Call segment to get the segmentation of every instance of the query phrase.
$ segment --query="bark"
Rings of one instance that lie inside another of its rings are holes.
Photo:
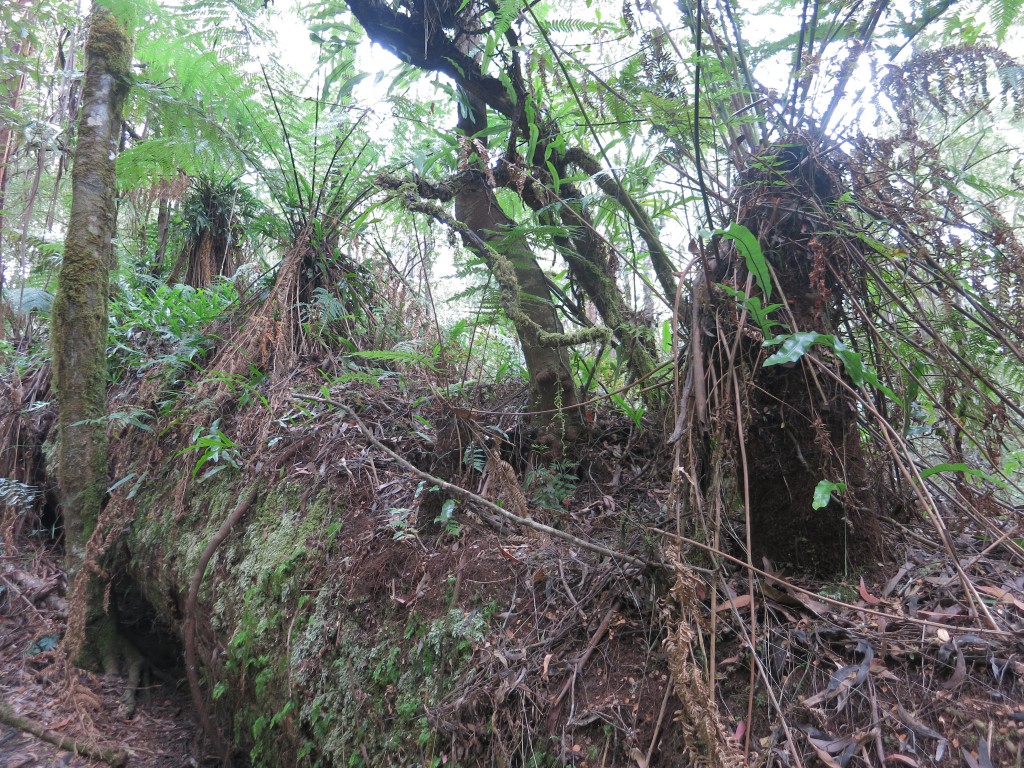
[[[531,391],[531,410],[538,415],[539,436],[537,442],[548,446],[554,455],[559,455],[563,444],[579,438],[582,423],[569,362],[562,347],[542,345],[538,331],[556,335],[564,334],[562,325],[551,301],[547,279],[535,256],[522,237],[507,235],[516,224],[504,213],[482,172],[466,177],[456,194],[456,217],[486,243],[503,253],[512,264],[519,290],[517,300],[523,312],[534,324],[518,322],[514,320],[529,374]],[[467,245],[485,259],[492,270],[497,268],[488,254],[467,239]]]
[[[58,288],[53,307],[52,331],[54,382],[58,398],[58,441],[55,455],[59,500],[63,516],[68,577],[73,593],[84,592],[87,603],[82,652],[79,658],[89,665],[98,659],[88,657],[110,650],[97,647],[111,639],[109,619],[105,620],[100,601],[103,594],[91,569],[84,569],[86,548],[102,508],[108,479],[105,404],[107,372],[105,355],[108,326],[108,285],[115,225],[115,158],[124,101],[128,92],[133,43],[119,21],[109,11],[94,6],[86,49],[86,75],[72,178],[72,206]]]
[[[169,238],[169,227],[171,216],[171,202],[167,197],[161,196],[159,200],[158,207],[157,226],[158,230],[156,250],[153,259],[153,266],[154,270],[158,270],[163,264]]]
[[[587,212],[577,203],[583,195],[574,184],[562,181],[560,199],[548,187],[536,182],[525,185],[522,197],[527,206],[540,214],[543,222],[551,226],[563,226],[574,234],[553,237],[554,245],[565,260],[574,279],[592,301],[605,325],[612,331],[619,345],[619,353],[625,357],[631,379],[636,382],[648,379],[656,369],[657,354],[652,336],[627,305],[617,284],[607,245],[595,228]],[[659,396],[656,388],[649,388],[643,396],[650,406],[656,404]],[[567,176],[566,164],[555,153],[553,163],[557,163],[560,176]],[[540,180],[550,176],[545,168],[534,167],[532,175]],[[542,157],[548,152],[543,148],[537,153]],[[558,199],[568,204],[554,206]]]
[[[553,304],[547,277],[525,239],[507,234],[516,225],[502,210],[488,181],[483,159],[474,151],[470,164],[474,169],[458,187],[455,200],[456,217],[476,235],[473,241],[464,237],[465,243],[486,261],[492,271],[499,269],[487,251],[476,247],[475,239],[479,239],[504,253],[513,267],[519,294],[512,298],[531,322],[527,325],[513,318],[529,375],[531,394],[530,410],[535,414],[533,420],[540,433],[538,442],[549,447],[554,456],[560,456],[564,442],[575,440],[583,429],[575,385],[567,356],[562,347],[541,345],[538,331],[560,336],[565,332]],[[479,146],[486,148],[487,106],[463,90],[462,97],[469,108],[468,112],[460,111],[458,122],[459,132],[468,139],[476,135]]]

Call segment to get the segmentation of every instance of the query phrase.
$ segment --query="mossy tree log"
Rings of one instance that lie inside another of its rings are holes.
[[[134,42],[122,22],[108,10],[94,4],[86,47],[86,71],[72,178],[72,206],[52,318],[52,335],[54,382],[58,398],[58,440],[55,460],[60,505],[64,522],[67,569],[73,594],[85,592],[85,637],[75,638],[82,647],[69,649],[80,662],[93,667],[98,661],[110,669],[115,636],[111,620],[102,609],[102,591],[90,569],[84,569],[87,543],[96,526],[108,484],[105,406],[107,378],[108,287],[116,222],[115,157],[118,148],[123,106],[129,87]]]
[[[236,765],[406,766],[411,764],[496,765],[511,752],[510,764],[525,764],[531,755],[557,750],[558,738],[541,725],[551,715],[562,728],[569,713],[550,715],[549,702],[568,677],[556,672],[542,676],[539,658],[522,664],[527,683],[507,691],[509,671],[497,660],[522,641],[506,637],[500,612],[516,602],[514,583],[530,578],[528,569],[502,555],[495,539],[465,540],[457,552],[447,543],[396,539],[361,495],[358,482],[348,484],[333,471],[314,489],[303,476],[282,479],[273,457],[262,473],[242,478],[225,472],[181,490],[188,468],[169,464],[155,471],[135,498],[118,488],[114,500],[132,520],[124,540],[127,562],[112,590],[125,635],[147,649],[166,648],[171,655],[183,640],[182,619],[192,622],[194,670],[216,742],[229,745]],[[192,611],[185,596],[209,545],[249,485],[259,488],[205,566]],[[601,644],[608,669],[635,655],[636,640],[629,635]],[[599,558],[555,546],[570,568],[605,569]],[[590,636],[584,631],[562,645],[570,658],[584,650]],[[664,688],[644,687],[648,707],[656,708]],[[607,738],[600,725],[579,726],[600,742]],[[626,588],[615,576],[612,588]]]

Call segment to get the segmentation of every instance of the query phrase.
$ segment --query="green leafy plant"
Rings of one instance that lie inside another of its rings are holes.
[[[408,508],[391,507],[388,512],[387,526],[392,530],[394,541],[405,541],[418,539],[418,532],[413,521],[415,513],[414,509]]]
[[[783,306],[780,302],[763,306],[761,298],[757,296],[746,296],[745,293],[724,284],[718,286],[741,305],[751,316],[760,328],[766,337],[773,333],[775,328],[784,325],[771,319],[767,315]]]
[[[204,382],[214,382],[223,384],[236,395],[238,408],[246,408],[256,404],[261,405],[265,408],[269,408],[269,401],[258,389],[259,385],[266,379],[266,374],[258,369],[251,367],[246,374],[230,374],[218,371],[211,372],[205,378]]]
[[[751,316],[767,337],[772,333],[774,328],[783,324],[769,318],[769,314],[783,306],[781,303],[769,304],[772,293],[772,287],[770,270],[758,240],[748,228],[733,221],[726,229],[715,230],[712,234],[720,236],[735,243],[737,250],[743,257],[748,271],[753,275],[762,295],[747,296],[744,292],[722,283],[717,285],[742,306]]]
[[[447,499],[442,505],[439,515],[435,518],[434,522],[442,526],[446,533],[456,537],[460,536],[462,531],[460,524],[453,517],[457,502],[453,499]]]
[[[771,273],[757,238],[747,227],[736,222],[732,222],[726,229],[715,230],[713,234],[720,235],[725,239],[733,241],[738,251],[743,257],[748,271],[754,276],[755,280],[763,295],[765,303],[770,300],[772,293]]]
[[[221,418],[217,418],[208,428],[196,427],[191,436],[192,444],[175,454],[176,457],[195,452],[200,454],[192,473],[194,479],[206,465],[211,463],[215,465],[207,470],[199,480],[205,480],[229,467],[237,469],[240,465],[240,446],[229,438],[220,428]]]
[[[618,393],[611,393],[610,398],[616,409],[629,417],[637,429],[642,429],[642,422],[647,410],[643,403],[631,402],[630,398],[626,395]]]
[[[541,465],[532,469],[527,473],[525,485],[528,493],[537,505],[549,509],[562,509],[564,500],[574,494],[578,483],[578,477],[574,474],[572,465],[568,462],[555,462],[548,465]]]
[[[856,386],[870,385],[884,393],[893,401],[902,404],[901,400],[891,389],[880,382],[876,373],[865,365],[861,355],[853,350],[835,336],[813,332],[797,332],[777,336],[763,343],[764,347],[780,346],[779,351],[768,357],[764,363],[764,367],[785,364],[793,364],[800,360],[814,345],[821,345],[831,350],[842,363],[847,374]]]
[[[23,512],[31,508],[36,502],[40,494],[40,489],[36,486],[30,485],[4,477],[0,477],[0,504],[13,508],[19,512]]]
[[[821,480],[816,486],[813,495],[812,508],[816,510],[821,509],[827,506],[831,500],[833,493],[840,493],[845,492],[847,485],[843,482],[834,482],[827,480]]]
[[[108,345],[108,363],[111,379],[118,381],[135,371],[161,369],[167,383],[177,382],[186,370],[196,365],[212,346],[214,338],[209,332],[210,323],[220,316],[237,297],[233,283],[218,279],[205,288],[197,289],[182,285],[174,286],[158,285],[154,288],[143,281],[142,286],[126,283],[111,301],[111,320]]]

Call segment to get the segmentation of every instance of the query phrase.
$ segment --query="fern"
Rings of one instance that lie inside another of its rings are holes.
[[[351,356],[378,362],[393,363],[398,363],[416,366],[430,365],[435,361],[432,357],[423,353],[399,349],[391,350],[372,350],[352,352]]]
[[[997,0],[988,4],[991,10],[995,27],[995,36],[999,43],[1004,42],[1009,31],[1021,16],[1024,11],[1024,0]]]
[[[546,32],[551,32],[563,34],[594,34],[600,32],[616,31],[616,25],[601,23],[582,19],[570,18],[563,18],[559,19],[552,19],[542,23],[541,28]]]

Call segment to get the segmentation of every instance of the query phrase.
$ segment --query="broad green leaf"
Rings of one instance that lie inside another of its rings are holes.
[[[816,510],[826,507],[830,501],[833,492],[843,493],[847,487],[845,483],[826,480],[821,480],[815,488],[812,503],[812,508]]]
[[[815,332],[798,332],[776,337],[763,343],[765,347],[774,346],[781,344],[781,349],[763,362],[765,367],[789,363],[794,363],[800,360],[815,343],[822,343],[823,339],[830,338]]]
[[[725,230],[716,230],[714,234],[719,234],[726,238],[734,241],[739,252],[743,255],[748,270],[754,277],[766,301],[770,300],[772,289],[770,272],[758,240],[748,228],[733,221]]]
[[[969,476],[980,478],[997,485],[1002,488],[1006,487],[1004,482],[978,469],[973,468],[961,463],[943,463],[920,471],[921,478],[926,479],[934,475],[946,472],[961,472]]]

